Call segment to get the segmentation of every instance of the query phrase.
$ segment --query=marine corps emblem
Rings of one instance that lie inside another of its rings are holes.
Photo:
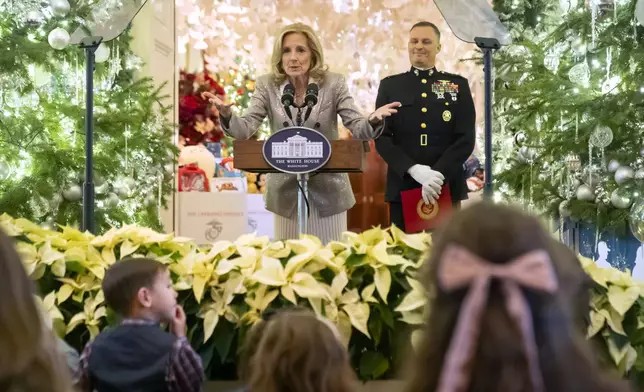
[[[417,212],[420,218],[424,220],[430,220],[434,218],[438,214],[439,208],[438,203],[434,202],[430,204],[426,204],[421,198],[417,205]]]

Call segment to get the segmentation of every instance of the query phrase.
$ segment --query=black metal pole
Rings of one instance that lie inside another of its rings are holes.
[[[100,37],[87,37],[81,41],[81,47],[85,49],[86,55],[86,102],[85,125],[85,150],[86,154],[85,161],[85,180],[83,186],[83,212],[81,229],[95,234],[94,204],[95,206],[95,190],[93,180],[93,133],[94,129],[93,125],[93,76],[95,64],[95,52],[102,40]]]
[[[490,38],[476,37],[474,40],[476,45],[482,49],[484,62],[485,104],[485,131],[484,135],[485,139],[485,182],[483,195],[486,200],[491,200],[493,196],[492,147],[492,128],[493,123],[492,108],[492,93],[493,89],[492,78],[492,68],[493,64],[492,59],[493,50],[502,48],[500,42],[494,38]]]
[[[484,167],[485,171],[484,198],[488,200],[491,200],[493,196],[493,183],[492,160],[492,75],[492,49],[488,48],[483,49],[484,57],[484,71],[485,93],[485,163]]]

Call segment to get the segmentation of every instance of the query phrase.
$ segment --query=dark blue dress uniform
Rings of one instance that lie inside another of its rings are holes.
[[[391,102],[401,102],[398,113],[386,119],[384,131],[375,141],[376,149],[388,165],[386,199],[390,204],[391,222],[404,230],[400,191],[421,187],[406,171],[415,164],[427,165],[443,174],[449,186],[454,204],[467,198],[467,188],[464,176],[464,163],[473,151],[475,143],[475,109],[467,79],[461,76],[438,71],[434,68],[427,70],[420,70],[412,67],[410,71],[384,78],[380,83],[376,104],[376,108]]]

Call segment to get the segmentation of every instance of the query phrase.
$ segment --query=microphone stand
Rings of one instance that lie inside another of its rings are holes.
[[[475,44],[482,50],[484,59],[485,107],[485,166],[484,199],[491,200],[493,196],[492,149],[492,123],[493,119],[492,112],[492,69],[493,63],[492,58],[493,50],[497,50],[501,48],[500,42],[494,38],[475,37]]]

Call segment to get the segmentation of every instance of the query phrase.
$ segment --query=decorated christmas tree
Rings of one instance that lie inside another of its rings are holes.
[[[51,0],[45,8],[38,0],[0,2],[0,99],[0,145],[3,151],[0,161],[0,211],[32,220],[50,228],[56,224],[77,226],[81,220],[82,187],[85,161],[84,141],[85,79],[84,52],[70,43],[70,35],[81,22],[103,17],[110,11],[84,1],[70,3],[66,0]],[[119,38],[101,45],[96,52],[95,93],[95,122],[94,167],[96,191],[96,227],[99,232],[111,226],[133,223],[160,229],[159,211],[173,187],[172,172],[177,151],[172,141],[174,129],[165,119],[171,104],[150,79],[137,77],[136,73],[143,63],[130,49],[131,36],[126,32]],[[110,6],[109,2],[102,2],[104,7]]]
[[[642,237],[644,198],[642,188],[644,179],[643,138],[644,110],[643,37],[644,2],[634,0],[588,0],[532,1],[500,0],[494,2],[496,11],[513,35],[514,43],[496,55],[495,103],[496,119],[494,155],[497,196],[521,200],[532,209],[551,212],[553,216],[568,217],[624,232],[630,218],[632,231]]]

